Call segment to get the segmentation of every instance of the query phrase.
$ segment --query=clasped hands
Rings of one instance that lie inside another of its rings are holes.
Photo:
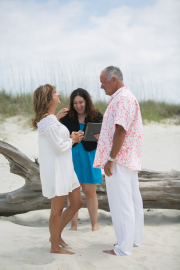
[[[72,135],[71,133],[70,137],[73,141],[73,143],[79,143],[81,140],[82,142],[82,140],[84,136],[84,132],[80,130],[77,132],[72,132]]]

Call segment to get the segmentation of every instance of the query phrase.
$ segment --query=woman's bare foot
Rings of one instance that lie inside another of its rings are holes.
[[[75,253],[65,250],[59,247],[57,250],[55,250],[51,248],[50,254],[51,253],[62,254],[66,254],[71,255],[75,254]]]
[[[116,255],[114,251],[115,250],[105,250],[102,252],[112,255]]]
[[[63,247],[67,247],[69,245],[67,244],[66,244],[62,238],[59,238],[59,245],[61,245]]]
[[[98,225],[96,224],[92,227],[92,231],[96,231],[99,230]]]
[[[77,230],[77,226],[70,226],[72,227],[68,230],[75,231]]]
[[[66,244],[62,238],[59,238],[58,243],[59,241],[59,245],[61,245],[63,247],[67,247],[69,245],[67,244]],[[51,236],[49,239],[50,243],[51,241]]]

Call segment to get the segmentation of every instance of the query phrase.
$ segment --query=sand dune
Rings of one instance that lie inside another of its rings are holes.
[[[98,221],[100,230],[95,232],[91,231],[90,221],[87,209],[81,209],[79,214],[78,231],[68,231],[69,226],[68,224],[63,233],[63,237],[69,245],[68,249],[76,253],[74,256],[50,254],[50,244],[48,240],[49,236],[48,226],[49,210],[32,211],[24,214],[0,218],[1,245],[0,246],[0,270],[52,270],[77,270],[81,269],[84,270],[125,269],[146,270],[159,269],[167,270],[171,269],[176,270],[180,269],[180,210],[164,210],[158,209],[144,210],[145,216],[144,237],[142,247],[133,249],[133,256],[118,257],[105,254],[101,251],[107,249],[111,249],[116,241],[111,219],[110,213],[102,210],[98,210]],[[144,127],[144,141],[142,159],[143,168],[166,171],[173,169],[180,171],[180,126],[148,125]],[[24,124],[28,121],[24,118],[14,117],[5,121],[1,126],[0,139],[12,144],[28,156],[32,160],[38,156],[37,145],[37,133]],[[7,160],[0,154],[0,193],[14,190],[23,185],[24,180],[17,176],[10,173]]]

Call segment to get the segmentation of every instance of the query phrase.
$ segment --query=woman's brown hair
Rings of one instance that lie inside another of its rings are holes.
[[[79,96],[83,98],[86,102],[86,108],[85,112],[86,114],[85,123],[90,122],[94,122],[97,117],[99,110],[94,107],[90,94],[85,90],[81,88],[78,88],[71,93],[70,100],[69,118],[71,120],[75,120],[76,115],[77,117],[77,112],[74,108],[74,100],[76,96]]]
[[[53,86],[49,84],[45,84],[45,85],[39,87],[34,91],[33,98],[33,109],[35,113],[35,117],[32,120],[32,125],[36,130],[37,128],[37,123],[42,119],[48,115],[48,110],[51,104],[53,99],[52,94],[57,91],[56,90],[55,86]]]

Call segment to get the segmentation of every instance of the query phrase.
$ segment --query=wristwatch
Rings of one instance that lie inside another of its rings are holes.
[[[108,161],[115,161],[115,159],[114,159],[109,156]]]

